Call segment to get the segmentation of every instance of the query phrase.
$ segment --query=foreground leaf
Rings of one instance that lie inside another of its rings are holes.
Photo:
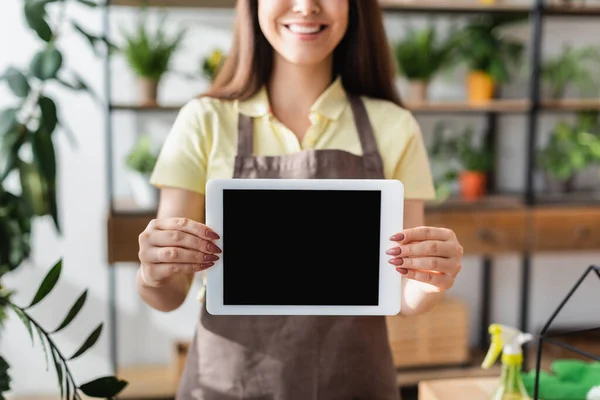
[[[15,166],[16,154],[19,149],[20,145],[20,139],[19,135],[17,131],[12,131],[5,134],[0,137],[0,181],[3,181],[13,169]]]
[[[81,355],[95,344],[99,338],[103,327],[103,323],[100,323],[100,324],[89,336],[80,348],[71,356],[69,360],[73,360]]]
[[[45,277],[31,303],[27,308],[31,308],[45,298],[53,289],[58,281],[61,273],[62,267],[62,259],[60,259],[50,270]]]
[[[7,361],[1,356],[0,357],[0,396],[1,396],[3,392],[8,392],[10,389],[10,385],[11,379],[8,373],[8,371],[10,367]]]
[[[28,81],[24,74],[20,71],[13,67],[9,67],[5,73],[4,77],[7,82],[9,87],[14,94],[19,97],[24,98],[28,96],[30,92],[30,86]]]
[[[0,112],[0,137],[15,129],[18,123],[17,118],[18,108],[9,108]]]
[[[38,101],[39,108],[40,108],[42,123],[44,128],[46,132],[50,134],[54,131],[56,127],[58,122],[58,118],[57,109],[55,102],[51,99],[45,96],[41,96]]]
[[[80,390],[87,396],[95,398],[110,398],[115,396],[121,392],[128,384],[128,382],[117,378],[113,376],[109,376],[96,379],[80,386]]]
[[[51,333],[56,333],[68,326],[77,315],[82,308],[85,303],[88,291],[87,288],[80,296],[73,305],[69,311],[61,324]]]
[[[31,215],[43,216],[49,213],[49,207],[47,195],[47,184],[43,176],[41,176],[37,168],[30,163],[25,162],[21,160],[16,160],[19,171],[21,187],[22,191],[21,195],[21,199],[27,208],[27,212]]]
[[[53,34],[51,29],[49,25],[46,20],[47,15],[43,3],[30,3],[32,2],[26,4],[24,9],[25,17],[28,26],[35,31],[40,38],[46,42],[49,42],[51,39]]]
[[[28,331],[32,342],[32,346],[34,343],[32,325],[31,321],[24,311],[18,307],[12,304],[8,304],[13,310],[15,313],[23,323]]]
[[[46,371],[48,371],[49,365],[48,351],[46,343],[46,338],[42,331],[39,327],[36,327],[36,332],[37,330],[39,340],[41,344],[44,353],[45,361],[45,366]]]
[[[64,393],[63,376],[63,370],[62,365],[59,361],[59,358],[56,353],[54,349],[51,349],[51,353],[53,360],[57,376],[58,382],[61,392],[61,397],[62,399]]]
[[[43,81],[56,78],[57,74],[61,67],[63,60],[62,53],[58,50],[54,48],[50,48],[37,52],[32,59],[30,67],[32,75]]]

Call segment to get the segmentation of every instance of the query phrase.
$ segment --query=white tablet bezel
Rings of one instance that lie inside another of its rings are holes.
[[[223,255],[228,250],[223,242],[223,190],[230,189],[307,190],[377,190],[381,192],[380,265],[379,306],[283,306],[223,305],[223,272],[221,259],[206,271],[206,308],[209,313],[217,315],[395,315],[400,312],[401,298],[401,276],[389,262],[390,256],[384,253],[394,245],[389,238],[394,234],[400,232],[403,228],[404,200],[404,186],[399,180],[328,179],[210,179],[206,186],[206,224],[222,237],[214,242],[223,250]]]

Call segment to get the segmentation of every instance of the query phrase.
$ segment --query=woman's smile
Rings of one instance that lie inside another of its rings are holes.
[[[304,40],[315,40],[322,36],[322,33],[328,28],[328,24],[313,22],[285,22],[281,24],[287,32],[293,37],[297,39]]]

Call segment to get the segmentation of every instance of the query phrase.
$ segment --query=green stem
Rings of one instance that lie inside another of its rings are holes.
[[[74,392],[73,394],[77,399],[81,399],[81,398],[78,392],[78,387],[75,381],[67,363],[67,359],[63,355],[52,339],[47,331],[32,317],[22,308],[16,305],[9,300],[5,299],[2,299],[2,303],[9,305],[18,309],[28,318],[30,322],[34,324],[37,329],[42,332],[48,342],[50,346],[52,351],[56,351],[65,369],[66,374],[70,381],[73,387]]]

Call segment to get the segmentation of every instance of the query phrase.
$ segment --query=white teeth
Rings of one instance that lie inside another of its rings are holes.
[[[301,25],[292,24],[287,27],[294,33],[303,34],[312,34],[316,33],[320,31],[320,26],[316,25],[313,26]]]

